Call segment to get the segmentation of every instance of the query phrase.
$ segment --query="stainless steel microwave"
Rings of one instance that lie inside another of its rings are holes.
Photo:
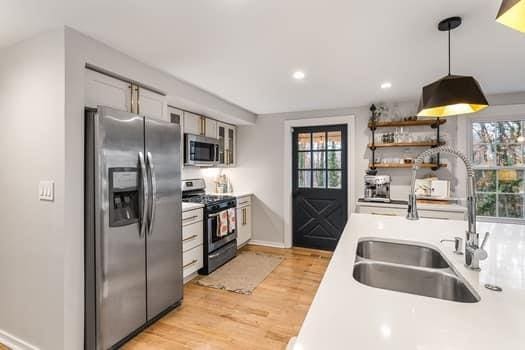
[[[214,138],[191,134],[184,134],[184,138],[185,142],[184,147],[184,165],[205,166],[214,166],[219,164],[219,140]]]

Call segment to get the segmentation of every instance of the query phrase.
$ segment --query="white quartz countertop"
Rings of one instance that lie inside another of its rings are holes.
[[[466,212],[467,208],[463,206],[456,204],[437,204],[421,203],[418,202],[416,206],[422,210],[449,211],[458,212]],[[402,208],[406,209],[408,207],[408,203],[400,203],[392,202],[388,203],[378,202],[373,202],[359,201],[355,204],[358,206],[379,207],[398,208]]]
[[[194,203],[182,202],[182,211],[184,212],[196,209],[202,208],[205,206],[202,204],[198,203]]]
[[[464,257],[452,253],[452,243],[440,243],[440,239],[463,236],[467,225],[465,221],[425,219],[409,221],[402,217],[381,216],[366,214],[352,214],[325,274],[293,348],[297,350],[342,349],[456,350],[475,349],[525,349],[525,225],[478,223],[478,232],[491,231],[491,236],[486,247],[489,258],[481,263],[482,272],[475,272],[464,267]],[[357,244],[360,239],[373,237],[420,242],[437,248],[482,299],[476,303],[461,303],[369,287],[356,281],[352,276]],[[487,282],[503,287],[503,292],[492,292],[483,287]]]

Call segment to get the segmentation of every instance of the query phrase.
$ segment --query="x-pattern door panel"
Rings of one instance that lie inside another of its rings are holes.
[[[293,139],[293,245],[307,247],[334,250],[347,220],[347,144],[346,140],[347,130],[346,125],[335,125],[303,128],[294,128]]]

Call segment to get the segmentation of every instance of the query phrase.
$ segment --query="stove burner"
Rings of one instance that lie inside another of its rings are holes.
[[[228,195],[193,195],[182,199],[184,203],[185,202],[199,203],[207,205],[223,201],[235,199],[235,197]]]

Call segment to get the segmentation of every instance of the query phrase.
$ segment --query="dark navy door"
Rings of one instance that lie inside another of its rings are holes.
[[[292,211],[293,245],[301,247],[334,250],[347,221],[348,212],[347,193],[347,125],[334,125],[330,126],[322,126],[293,128],[293,171],[292,188],[293,194]]]

